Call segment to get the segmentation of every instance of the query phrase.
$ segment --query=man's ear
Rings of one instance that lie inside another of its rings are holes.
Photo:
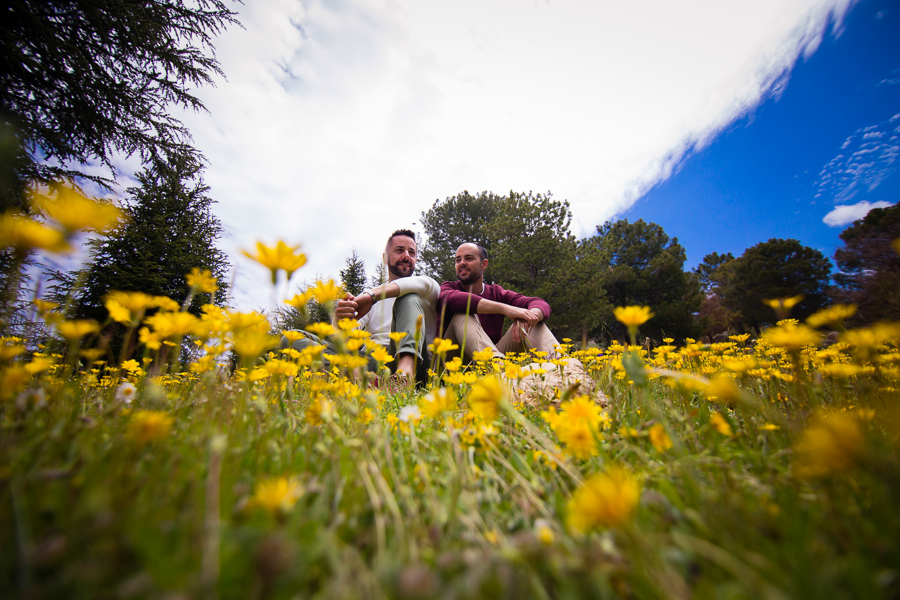
[[[482,266],[483,270],[487,268],[488,264],[488,259],[483,259],[482,262]]]

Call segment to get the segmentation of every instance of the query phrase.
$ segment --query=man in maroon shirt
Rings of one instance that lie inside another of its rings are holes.
[[[455,265],[458,281],[445,281],[441,285],[437,312],[443,312],[442,335],[459,345],[466,360],[471,360],[473,352],[491,348],[495,356],[502,357],[505,352],[535,349],[555,355],[555,348],[559,343],[544,323],[551,313],[549,305],[540,298],[525,296],[505,289],[498,285],[484,284],[483,273],[488,264],[487,253],[483,247],[473,243],[464,243],[456,250]],[[512,320],[512,325],[504,335],[502,329],[505,316]]]

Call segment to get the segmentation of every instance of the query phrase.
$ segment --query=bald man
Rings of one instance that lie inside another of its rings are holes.
[[[495,356],[501,357],[507,352],[520,352],[533,349],[555,355],[555,348],[559,343],[544,322],[551,314],[550,306],[543,299],[525,296],[505,289],[498,285],[485,284],[483,275],[488,263],[486,248],[473,243],[463,243],[457,250],[455,256],[455,268],[458,281],[446,281],[441,284],[437,312],[443,311],[442,336],[458,344],[465,359],[471,360],[473,352],[490,348]],[[502,330],[505,316],[512,320],[512,325],[504,334]]]

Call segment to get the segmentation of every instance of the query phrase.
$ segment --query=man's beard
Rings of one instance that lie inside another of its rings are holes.
[[[404,263],[401,265],[400,263],[390,264],[389,262],[388,266],[389,272],[396,277],[399,278],[407,277],[412,275],[414,271],[414,266],[409,263]],[[409,270],[405,273],[401,271],[401,268]]]
[[[480,275],[470,270],[465,274],[461,274],[457,273],[459,281],[464,285],[472,285],[476,281],[477,281]]]

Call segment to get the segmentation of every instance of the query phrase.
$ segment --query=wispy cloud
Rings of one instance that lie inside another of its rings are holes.
[[[256,291],[265,276],[239,256],[238,249],[249,247],[257,240],[303,242],[310,259],[305,276],[336,274],[354,247],[373,271],[386,235],[397,227],[414,225],[435,200],[463,191],[549,190],[572,203],[577,233],[582,234],[630,206],[642,193],[670,175],[690,152],[709,143],[725,127],[783,88],[798,56],[812,54],[830,27],[836,32],[853,0],[768,0],[635,3],[548,2],[527,4],[517,0],[393,1],[258,0],[244,4],[240,17],[245,29],[231,29],[218,40],[216,52],[229,79],[199,93],[211,113],[182,115],[211,164],[206,177],[229,235],[223,246],[239,266],[236,299],[243,306],[266,304],[270,295]]]
[[[823,218],[823,222],[827,225],[832,227],[845,226],[853,222],[866,216],[871,209],[891,207],[891,203],[884,201],[879,201],[871,203],[867,201],[862,201],[851,205],[840,205],[836,207]]]
[[[900,155],[900,113],[885,121],[859,129],[846,139],[841,148],[841,152],[824,166],[817,181],[816,198],[825,198],[836,203],[849,201],[861,193],[871,192],[897,168],[897,160]]]

